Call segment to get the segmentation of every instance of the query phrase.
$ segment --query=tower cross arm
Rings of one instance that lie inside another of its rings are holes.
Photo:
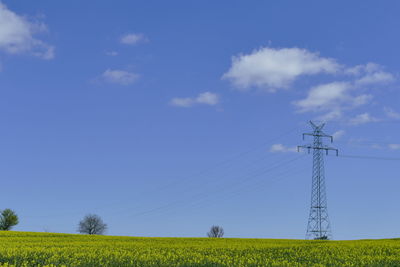
[[[301,148],[309,150],[308,151],[309,154],[310,152],[310,150],[314,147],[311,145],[304,145],[300,146],[297,146],[297,152],[300,152]]]
[[[338,156],[338,149],[331,147],[325,147],[327,146],[322,147],[310,145],[304,145],[300,146],[297,146],[297,152],[301,152],[300,151],[301,148],[309,150],[308,151],[309,154],[311,150],[312,149],[321,150],[325,150],[327,155],[329,150],[336,151],[336,156]]]
[[[339,152],[339,150],[335,148],[331,147],[325,147],[324,149],[326,150],[326,154],[328,155],[328,151],[331,150],[336,152],[336,156],[338,156]]]

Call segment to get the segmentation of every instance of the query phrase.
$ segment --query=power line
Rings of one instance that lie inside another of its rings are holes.
[[[286,131],[243,152],[238,153],[229,158],[216,163],[206,168],[204,168],[198,172],[192,175],[184,176],[177,178],[173,181],[155,188],[146,192],[145,191],[146,195],[157,192],[162,192],[169,188],[173,188],[178,185],[182,186],[186,184],[189,188],[193,186],[193,182],[196,178],[203,177],[207,174],[217,171],[222,167],[224,167],[223,172],[229,171],[228,172],[219,177],[224,177],[228,176],[232,169],[228,167],[234,164],[236,166],[238,165],[235,161],[249,155],[249,154],[258,150],[265,149],[265,145],[269,144],[282,138],[292,133],[300,127],[296,126]],[[257,161],[264,160],[267,158],[271,157],[271,154],[263,154],[262,156],[241,167],[242,168],[250,169],[248,167],[253,165]],[[203,180],[202,183],[203,186],[212,183],[216,181],[212,180],[207,181]],[[119,201],[107,205],[108,207],[112,205],[116,205],[120,203],[126,201]],[[188,191],[188,188],[182,188],[181,193],[184,193]]]
[[[396,161],[400,161],[400,158],[390,157],[385,157],[371,156],[353,155],[343,155],[339,154],[339,157],[346,158],[362,159],[375,160],[379,160]]]
[[[306,156],[305,155],[298,157],[286,162],[283,166],[287,166],[283,172],[277,174],[266,176],[267,179],[261,180],[264,176],[262,175],[265,174],[270,173],[271,169],[266,170],[266,172],[259,173],[241,180],[235,183],[229,185],[225,187],[219,188],[210,194],[204,196],[197,204],[204,202],[210,196],[214,196],[218,198],[222,196],[229,197],[236,196],[241,193],[250,191],[252,190],[247,190],[243,190],[245,186],[249,189],[249,185],[251,187],[257,186],[257,190],[266,182],[269,184],[278,180],[282,178],[288,178],[284,175],[287,175],[297,169],[289,166],[288,165],[297,160]],[[237,190],[231,191],[234,187],[237,187],[240,186]],[[196,203],[193,204],[196,205]]]
[[[133,214],[132,214],[128,217],[136,217],[160,211],[166,209],[171,208],[177,205],[189,203],[188,201],[195,201],[213,194],[219,194],[222,190],[226,190],[227,188],[231,188],[237,185],[243,184],[244,182],[255,179],[261,175],[268,173],[280,167],[285,166],[288,164],[297,160],[304,157],[306,155],[302,155],[302,156],[297,157],[284,162],[281,164],[276,165],[260,172],[256,173],[241,180],[231,184],[228,186],[224,186],[224,188],[216,190],[210,193],[200,193],[195,195],[189,200],[177,200],[151,209]]]
[[[386,120],[388,119],[383,119],[381,120],[377,120],[373,123],[400,123],[400,120],[398,119],[392,119]],[[333,123],[342,124],[346,124],[348,125],[350,121],[350,120],[346,119],[348,120],[331,120],[327,121],[331,124]]]
[[[238,190],[226,192],[222,192],[222,194],[213,195],[207,196],[199,201],[191,203],[183,203],[187,205],[185,205],[180,207],[179,210],[180,211],[162,210],[156,214],[159,215],[164,215],[174,213],[181,213],[182,209],[186,209],[190,208],[191,209],[195,208],[197,209],[202,208],[206,206],[209,207],[216,204],[222,204],[220,202],[228,199],[237,198],[240,194],[258,191],[265,188],[265,186],[269,186],[274,183],[288,178],[290,173],[291,175],[294,170],[297,174],[306,169],[304,168],[299,169],[297,168],[290,168],[292,169],[287,169],[283,172],[276,175],[272,175],[269,179],[265,180],[260,183],[251,184],[251,188],[247,188],[247,190],[243,190],[243,187]],[[213,200],[219,200],[217,201],[210,202],[210,196],[213,197]]]
[[[173,193],[174,196],[183,196],[193,189],[205,188],[223,188],[219,191],[230,188],[242,182],[246,182],[246,180],[250,180],[254,177],[270,171],[276,168],[286,164],[284,163],[290,163],[292,159],[288,161],[286,156],[276,161],[271,162],[268,166],[264,166],[260,168],[253,168],[252,166],[256,163],[260,161],[270,157],[270,155],[266,154],[267,155],[253,161],[249,164],[240,167],[239,172],[245,171],[244,176],[246,178],[234,183],[228,181],[228,183],[222,179],[229,177],[237,176],[238,172],[237,170],[225,169],[229,171],[218,176],[218,180],[210,180],[212,179],[205,180],[201,180],[199,184],[192,184],[190,188],[179,188],[179,191]],[[154,208],[157,212],[161,208],[167,208],[171,206],[174,206],[187,203],[189,201],[209,195],[216,192],[200,192],[189,196],[190,200],[181,200],[183,199],[172,200],[168,203],[155,208]],[[112,212],[112,214],[123,213],[134,210],[141,207],[139,204],[135,207],[129,207]],[[293,158],[293,161],[302,157]],[[250,171],[250,174],[249,174],[245,172]],[[111,207],[109,204],[107,207]]]
[[[297,174],[309,168],[295,168],[287,169],[283,172],[276,175],[271,176],[271,179],[260,181],[256,183],[252,184],[250,184],[250,187],[245,188],[248,190],[243,190],[243,188],[238,189],[238,190],[227,192],[229,194],[223,194],[215,196],[220,200],[220,201],[229,199],[234,198],[241,194],[246,193],[258,191],[265,189],[265,187],[270,185],[274,183],[288,178],[290,173],[291,174],[295,173]],[[193,205],[190,206],[191,208],[196,207],[203,207],[205,206],[200,204],[205,204],[207,200],[205,199],[202,201],[198,202]],[[219,202],[215,202],[215,201],[211,203],[221,203]],[[208,203],[207,206],[209,205]]]
[[[229,166],[234,163],[235,160],[242,158],[257,150],[265,149],[265,145],[269,144],[282,138],[292,133],[300,127],[296,126],[272,138],[242,152],[236,154],[227,159],[223,160],[203,169],[197,173],[192,175],[182,177],[177,179],[177,180],[147,191],[146,195],[153,193],[162,191],[168,188],[179,184],[181,185],[189,183],[195,179],[209,173],[219,169],[221,167],[225,167]],[[80,214],[82,211],[75,211],[56,215],[52,214],[44,215],[26,216],[26,218],[44,218],[51,217],[70,216],[76,214]],[[126,200],[116,201],[105,206],[94,208],[96,210],[107,208],[126,202]],[[270,157],[272,155],[262,155],[257,161],[265,159]],[[249,166],[254,165],[254,161],[249,164],[244,165],[248,168]],[[228,168],[228,173],[232,170]],[[226,172],[223,176],[227,176]]]

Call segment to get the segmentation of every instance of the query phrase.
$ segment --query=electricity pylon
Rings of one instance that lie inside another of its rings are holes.
[[[310,121],[313,131],[312,133],[303,133],[303,141],[306,134],[314,137],[313,144],[308,145],[298,146],[298,151],[302,148],[307,149],[309,154],[312,149],[313,151],[312,187],[311,200],[311,204],[306,235],[306,239],[331,239],[331,234],[330,223],[328,215],[327,206],[326,190],[324,168],[324,159],[323,161],[324,151],[328,156],[328,151],[331,150],[336,151],[336,156],[338,156],[338,149],[327,146],[323,144],[323,137],[330,138],[332,144],[333,140],[333,137],[324,133],[322,130],[325,125],[325,123],[318,125]]]

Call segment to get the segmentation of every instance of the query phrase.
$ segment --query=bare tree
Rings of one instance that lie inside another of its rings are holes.
[[[11,230],[11,228],[19,223],[18,217],[14,211],[10,209],[4,209],[0,214],[0,230],[4,230],[6,231]]]
[[[210,230],[207,234],[208,237],[215,238],[219,238],[223,237],[224,233],[224,231],[222,227],[213,225]]]
[[[78,232],[85,234],[94,235],[103,235],[107,228],[107,226],[103,221],[98,215],[91,214],[87,214],[79,223]]]

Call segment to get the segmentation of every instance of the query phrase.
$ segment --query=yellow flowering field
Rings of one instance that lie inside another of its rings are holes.
[[[220,239],[200,238],[153,238],[75,235],[65,234],[19,232],[9,232],[1,231],[0,236],[0,266],[144,266],[285,266],[400,266],[400,239],[347,241],[315,241],[293,240],[259,239],[236,239],[224,238]]]

